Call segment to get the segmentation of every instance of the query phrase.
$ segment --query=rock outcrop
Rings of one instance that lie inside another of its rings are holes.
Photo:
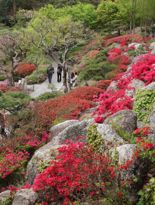
[[[56,136],[66,128],[79,122],[79,120],[69,120],[65,121],[54,126],[50,129],[50,139],[54,138]]]
[[[104,121],[106,124],[110,124],[122,129],[123,130],[126,132],[132,133],[137,127],[137,118],[135,113],[131,110],[122,110],[120,111],[119,111],[113,115],[109,117]]]
[[[18,191],[17,192],[15,195],[12,205],[34,205],[38,197],[38,195],[31,189],[22,189]]]

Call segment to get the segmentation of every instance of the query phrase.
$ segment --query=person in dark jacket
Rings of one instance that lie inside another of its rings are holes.
[[[57,69],[57,82],[61,82],[62,72],[62,67],[59,63]]]
[[[47,70],[47,74],[49,83],[50,85],[52,81],[52,77],[54,73],[54,67],[51,65],[50,65]]]

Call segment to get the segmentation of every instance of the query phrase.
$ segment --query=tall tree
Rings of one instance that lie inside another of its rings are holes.
[[[68,65],[67,67],[68,59],[68,55],[69,51],[75,47],[81,42],[83,41],[86,36],[85,37],[84,29],[83,25],[79,22],[74,22],[70,16],[65,17],[57,19],[58,20],[52,20],[44,16],[42,16],[32,21],[28,28],[26,30],[24,34],[27,43],[28,53],[32,55],[44,55],[49,58],[50,58],[52,62],[60,63],[63,69],[63,84],[67,89],[67,79]]]

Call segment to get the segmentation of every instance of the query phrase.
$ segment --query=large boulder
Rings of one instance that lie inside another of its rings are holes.
[[[124,164],[127,160],[131,160],[133,155],[134,155],[134,150],[135,152],[136,145],[132,144],[125,144],[123,145],[122,145],[116,148],[117,152],[118,152],[119,164]]]
[[[53,145],[50,141],[49,143],[38,149],[34,154],[32,158],[29,162],[27,166],[26,179],[29,184],[33,184],[33,182],[37,174],[41,173],[40,172],[41,167],[45,167],[49,164],[52,159],[56,159],[55,158],[58,153],[58,151],[57,149],[61,146],[53,146]]]
[[[52,138],[51,142],[53,145],[54,146],[60,145],[64,143],[65,141],[66,140],[71,139],[69,140],[77,141],[77,138],[83,136],[83,137],[86,136],[87,132],[87,128],[92,122],[92,120],[83,120],[83,121],[75,123],[74,124],[69,126],[65,129],[58,135],[56,137]],[[85,138],[82,139],[85,141]]]
[[[146,90],[155,90],[155,82],[153,82],[149,84],[142,89]]]
[[[66,128],[70,126],[71,125],[75,124],[76,123],[80,121],[77,120],[67,120],[67,121],[60,123],[54,126],[50,129],[50,139],[51,139],[56,136]]]
[[[38,195],[31,189],[22,189],[18,191],[17,192],[15,195],[12,205],[34,205],[38,197]]]
[[[11,191],[10,190],[6,190],[6,191],[0,193],[0,204],[1,204],[5,201],[11,197]]]
[[[113,115],[107,118],[104,122],[107,124],[111,124],[119,128],[120,128],[126,132],[126,131],[132,133],[137,127],[137,118],[135,113],[131,110],[123,110],[119,111]]]
[[[114,131],[116,130],[113,130],[112,126],[108,124],[102,123],[104,124],[98,124],[97,126],[97,130],[103,139],[105,145],[112,144],[113,146],[117,146],[121,144],[123,144],[124,140]]]
[[[145,86],[144,82],[138,79],[133,79],[129,85],[129,87],[131,87],[135,89],[136,90],[143,88]]]
[[[72,123],[72,125],[68,126],[57,135],[54,137],[52,139],[49,143],[38,149],[34,154],[32,158],[29,162],[27,167],[27,171],[26,178],[28,182],[28,183],[33,184],[33,182],[36,176],[40,171],[41,166],[42,167],[46,167],[49,163],[51,160],[55,159],[55,158],[58,153],[58,148],[64,144],[65,144],[65,140],[69,139],[75,141],[77,141],[77,138],[80,136],[86,136],[87,131],[87,127],[91,122],[92,124],[92,120],[86,120],[82,121],[77,121],[76,123]],[[85,137],[84,137],[79,140],[86,140]],[[55,128],[55,132],[56,134],[56,130]]]

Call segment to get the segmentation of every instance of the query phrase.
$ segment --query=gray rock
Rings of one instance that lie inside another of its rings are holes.
[[[145,85],[143,81],[137,79],[133,79],[129,85],[129,87],[130,87],[134,88],[131,90],[130,88],[128,91],[128,89],[125,91],[126,95],[130,97],[134,97],[135,94],[137,90],[141,89],[145,87]]]
[[[125,144],[123,145],[122,145],[116,148],[116,149],[118,152],[119,160],[119,164],[124,164],[127,160],[131,160],[134,153],[134,151],[136,147],[136,145],[132,144]]]
[[[135,90],[137,90],[143,88],[145,85],[143,81],[137,79],[133,79],[129,85],[131,87],[135,88]]]
[[[145,90],[155,90],[155,82],[153,82],[143,88]]]
[[[114,91],[118,90],[117,83],[116,81],[112,81],[109,86],[108,85],[107,91],[114,90]]]
[[[0,193],[0,204],[11,197],[11,194],[10,190],[6,190],[6,191]]]
[[[122,110],[120,111],[119,111],[113,115],[107,118],[104,122],[107,124],[112,124],[116,125],[116,126],[121,128],[123,130],[131,133],[132,132],[137,128],[137,118],[135,113],[131,110]]]
[[[86,136],[87,130],[87,126],[92,123],[92,120],[83,120],[83,121],[75,123],[74,124],[69,126],[65,129],[57,136],[52,139],[51,142],[53,145],[54,146],[60,145],[64,143],[65,140],[70,139],[74,141],[77,141],[77,138],[80,136]],[[84,138],[83,140],[85,140]]]
[[[50,129],[50,139],[51,139],[56,136],[66,128],[71,125],[75,124],[76,123],[80,121],[76,120],[68,120],[66,121],[61,123],[54,126]]]
[[[130,90],[127,89],[125,92],[125,95],[129,97],[134,97],[135,93],[135,90],[134,89]]]
[[[34,205],[38,197],[38,195],[31,189],[22,189],[18,191],[17,192],[15,195],[15,197],[13,201],[12,205]]]
[[[61,146],[53,146],[53,145],[50,141],[49,143],[38,149],[34,154],[32,158],[29,162],[27,166],[26,179],[28,183],[33,184],[34,178],[35,180],[36,175],[40,173],[40,169],[41,167],[45,167],[49,164],[52,159],[56,159],[55,158],[58,153],[58,151],[57,149]]]
[[[154,54],[155,50],[155,42],[153,42],[151,43],[149,48],[151,48],[149,49],[153,51],[150,53]]]
[[[86,136],[87,130],[87,126],[92,123],[92,120],[84,120],[84,121],[73,123],[72,125],[68,126],[61,132],[56,136],[52,138],[52,140],[47,144],[37,150],[30,161],[29,162],[27,168],[26,178],[28,182],[28,183],[32,184],[37,174],[39,173],[40,167],[48,165],[51,160],[55,158],[58,153],[58,151],[57,149],[64,144],[65,144],[65,140],[69,139],[75,141],[77,141],[77,138],[80,136]],[[85,138],[81,139],[81,140],[85,141]]]
[[[102,137],[104,141],[105,145],[111,143],[113,145],[119,145],[123,143],[124,141],[112,128],[112,126],[104,123],[102,124],[98,124],[97,126],[97,130]]]

